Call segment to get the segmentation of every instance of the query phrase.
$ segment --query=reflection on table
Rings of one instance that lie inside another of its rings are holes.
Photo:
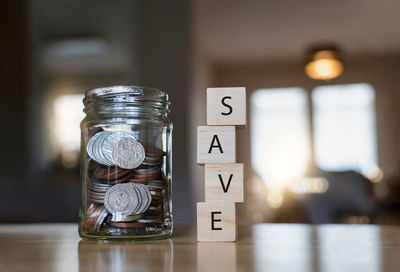
[[[195,228],[178,226],[172,239],[153,241],[125,242],[111,242],[81,241],[77,234],[76,224],[68,224],[34,225],[0,225],[0,271],[131,271],[319,271],[396,271],[400,264],[400,228],[387,226],[382,227],[373,225],[326,225],[316,226],[292,224],[263,224],[239,227],[239,241],[235,243],[229,242],[196,242]]]

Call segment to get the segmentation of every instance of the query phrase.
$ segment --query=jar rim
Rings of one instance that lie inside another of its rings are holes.
[[[130,96],[144,97],[158,99],[163,99],[168,100],[168,96],[165,92],[160,90],[156,88],[140,86],[115,85],[117,86],[109,86],[99,87],[88,89],[85,93],[85,98],[93,98],[110,95],[121,94],[127,94]]]

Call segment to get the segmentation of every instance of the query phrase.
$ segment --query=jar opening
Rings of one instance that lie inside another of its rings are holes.
[[[87,90],[83,101],[85,105],[84,111],[88,114],[108,114],[121,115],[136,113],[158,114],[165,115],[169,112],[169,103],[168,94],[158,89],[139,86],[108,86],[106,87],[100,87]]]
[[[167,99],[167,94],[159,89],[147,87],[137,86],[124,86],[113,86],[99,87],[87,90],[85,93],[85,97],[89,98],[93,98],[103,96],[118,94],[126,94],[132,96],[145,96],[149,98],[162,98]]]

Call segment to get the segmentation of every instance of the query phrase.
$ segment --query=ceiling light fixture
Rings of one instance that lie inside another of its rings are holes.
[[[340,55],[337,49],[332,47],[325,48],[320,48],[311,50],[309,55],[308,62],[305,67],[305,71],[308,76],[313,79],[320,80],[327,80],[339,77],[343,72],[343,64],[341,60]]]

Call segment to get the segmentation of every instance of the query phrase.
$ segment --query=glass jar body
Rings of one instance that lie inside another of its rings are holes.
[[[79,234],[83,239],[112,240],[118,240],[125,239],[129,240],[160,239],[170,237],[173,228],[171,190],[172,174],[171,167],[172,145],[172,125],[165,115],[151,114],[151,111],[140,113],[141,105],[140,103],[133,106],[139,109],[130,113],[132,106],[118,101],[118,114],[114,114],[112,107],[107,110],[107,114],[97,114],[94,110],[81,122],[81,160],[82,200],[80,213]],[[123,112],[125,106],[127,111]],[[117,94],[122,96],[127,94]]]

